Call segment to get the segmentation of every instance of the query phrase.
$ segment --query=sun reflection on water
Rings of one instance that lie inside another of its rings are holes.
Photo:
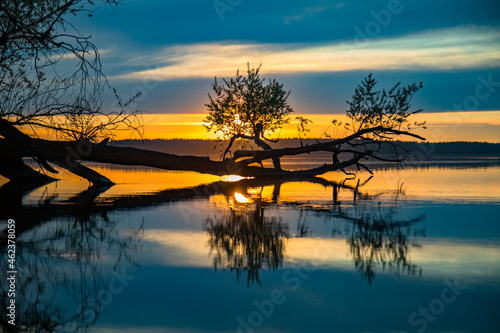
[[[243,203],[243,204],[247,203],[251,203],[251,200],[247,198],[243,195],[237,192],[234,193],[235,200],[239,203]]]

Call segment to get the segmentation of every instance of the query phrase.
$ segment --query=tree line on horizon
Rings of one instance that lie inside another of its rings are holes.
[[[176,138],[174,139],[124,139],[111,142],[110,145],[122,147],[129,147],[152,150],[166,153],[177,154],[190,154],[203,156],[205,155],[216,156],[220,155],[221,151],[213,148],[218,141],[214,139],[188,139]],[[403,146],[410,152],[426,151],[426,155],[500,155],[500,143],[479,142],[469,141],[441,142],[426,142],[402,141],[397,143]],[[275,148],[284,148],[288,146],[295,146],[300,144],[299,138],[284,138],[274,145]],[[317,142],[318,138],[309,138],[302,141],[306,144],[312,144]]]

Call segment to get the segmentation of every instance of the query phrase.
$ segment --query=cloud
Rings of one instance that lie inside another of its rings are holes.
[[[335,9],[339,9],[345,7],[345,3],[338,3],[333,5],[325,6],[312,6],[304,8],[300,13],[293,15],[284,16],[283,18],[283,22],[288,25],[289,24],[297,22],[301,22],[308,18],[315,16],[316,14],[324,12],[328,10]]]
[[[288,24],[299,21],[304,21],[305,18],[313,16],[318,13],[325,11],[328,8],[324,6],[317,6],[313,7],[308,7],[303,10],[298,14],[283,17],[284,24]]]
[[[500,43],[500,30],[471,27],[461,27],[459,28],[434,30],[395,38],[375,39],[356,39],[351,42],[339,42],[315,44],[307,43],[254,43],[222,42],[187,44],[170,46],[153,55],[140,55],[140,63],[148,64],[155,69],[129,72],[115,77],[121,79],[154,79],[160,81],[187,78],[203,78],[216,76],[232,76],[237,68],[245,68],[247,63],[256,66],[262,63],[264,72],[274,74],[284,74],[326,72],[340,72],[360,70],[415,70],[430,69],[443,70],[477,68],[488,68],[500,66],[500,54],[498,50]]]

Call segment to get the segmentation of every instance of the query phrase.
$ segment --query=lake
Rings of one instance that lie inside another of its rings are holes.
[[[187,172],[167,172],[149,169],[93,166],[118,184],[106,190],[88,188],[88,183],[63,172],[59,181],[34,190],[3,188],[1,230],[5,236],[8,217],[16,221],[16,327],[59,332],[173,332],[177,333],[210,332],[498,332],[500,328],[500,168],[499,162],[483,163],[465,162],[455,165],[449,161],[400,170],[378,167],[372,175],[359,171],[353,180],[340,173],[329,173],[320,178],[303,181],[257,180],[203,175]],[[8,283],[5,278],[0,282],[2,299],[7,299]],[[7,265],[6,243],[2,239],[2,271]],[[8,313],[4,301],[1,313]]]

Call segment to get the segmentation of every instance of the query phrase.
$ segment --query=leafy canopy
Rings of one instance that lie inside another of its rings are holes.
[[[390,90],[376,90],[377,82],[370,73],[356,88],[351,101],[347,101],[349,108],[346,113],[351,122],[345,125],[347,129],[355,133],[368,128],[379,127],[401,131],[408,131],[418,127],[425,127],[425,122],[419,123],[418,122],[410,123],[408,118],[413,115],[422,112],[423,109],[411,110],[411,101],[416,92],[423,87],[422,81],[419,84],[413,83],[405,87],[399,82],[393,86]],[[376,138],[389,138],[388,134],[378,131],[373,134]]]
[[[283,85],[273,79],[266,80],[260,77],[261,66],[252,69],[248,63],[247,76],[243,76],[237,69],[236,77],[229,79],[223,79],[219,82],[216,76],[212,86],[214,95],[208,94],[209,103],[205,104],[210,114],[203,120],[209,125],[204,125],[208,131],[212,131],[219,134],[219,139],[242,138],[249,139],[262,134],[274,132],[290,121],[288,116],[293,110],[288,101],[290,92],[283,89]],[[259,130],[262,125],[262,131]]]

